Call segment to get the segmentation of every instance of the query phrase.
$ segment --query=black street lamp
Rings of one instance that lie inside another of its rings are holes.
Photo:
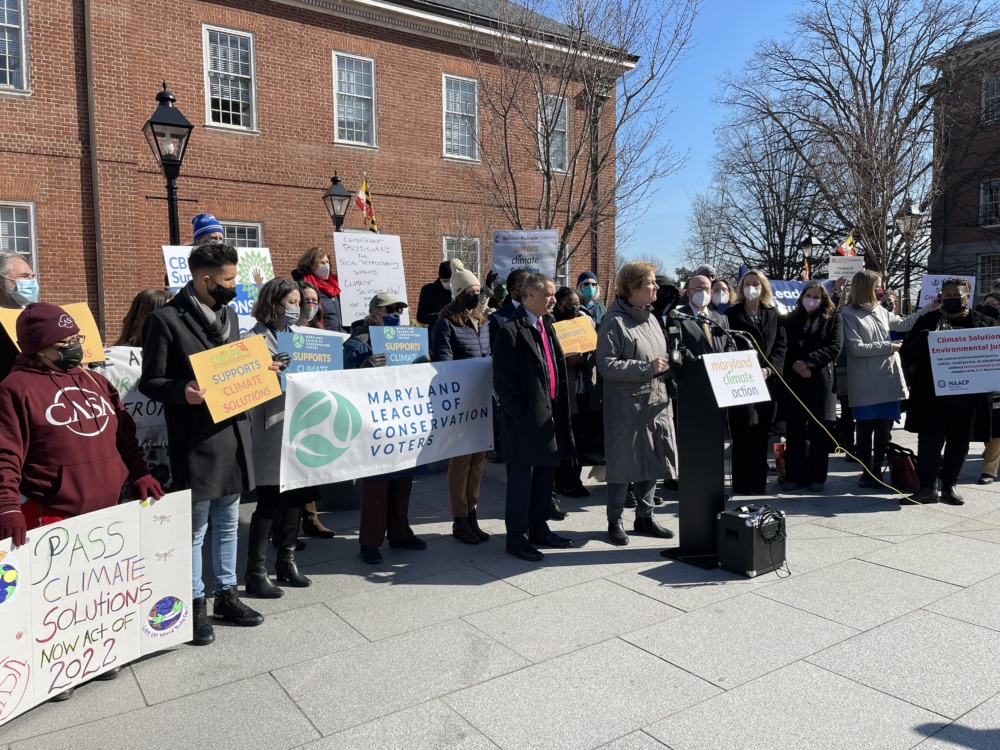
[[[799,243],[798,248],[802,253],[805,261],[805,266],[807,273],[811,271],[811,261],[813,257],[814,251],[822,245],[821,241],[810,233]]]
[[[900,210],[896,215],[894,220],[896,227],[902,236],[905,243],[904,278],[904,314],[910,314],[912,305],[910,294],[912,238],[913,232],[918,228],[923,215],[911,198],[906,197]]]
[[[340,179],[336,173],[331,179],[331,184],[329,188],[323,196],[323,201],[335,225],[335,231],[341,232],[345,216],[353,196],[342,184]]]
[[[166,179],[170,244],[175,246],[180,244],[177,190],[176,179],[179,175],[188,139],[194,127],[173,104],[176,100],[164,81],[162,85],[163,89],[156,96],[158,106],[143,128],[143,133]]]

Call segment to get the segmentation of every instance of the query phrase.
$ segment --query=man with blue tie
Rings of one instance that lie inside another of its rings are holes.
[[[573,455],[574,447],[570,421],[570,399],[564,356],[551,324],[550,314],[555,305],[555,285],[552,279],[542,274],[529,274],[521,287],[521,304],[498,332],[493,349],[493,382],[499,405],[502,450],[507,467],[506,512],[507,552],[524,560],[537,561],[543,558],[537,546],[563,548],[572,547],[572,540],[552,533],[547,524],[556,469],[562,455]]]

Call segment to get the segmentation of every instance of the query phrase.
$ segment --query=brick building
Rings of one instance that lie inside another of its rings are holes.
[[[931,247],[928,263],[929,273],[974,275],[977,279],[977,300],[981,300],[993,282],[1000,282],[1000,32],[993,32],[953,49],[949,56],[936,63],[945,74],[946,84],[935,100],[937,129],[935,156],[940,166],[940,181],[943,189],[933,208],[931,228]]]
[[[477,73],[466,38],[470,22],[488,28],[490,2],[397,0],[169,0],[153,3],[130,0],[0,0],[0,229],[4,247],[32,257],[46,301],[65,302],[86,299],[112,337],[136,291],[163,285],[162,245],[169,241],[165,201],[145,198],[165,196],[164,180],[140,131],[155,107],[154,97],[165,78],[181,112],[195,125],[178,182],[180,198],[199,201],[180,204],[182,242],[189,238],[191,216],[205,210],[218,216],[235,244],[269,246],[277,274],[286,276],[303,250],[318,245],[332,249],[332,223],[320,199],[336,170],[352,192],[366,171],[381,232],[401,235],[410,297],[436,275],[436,264],[448,253],[460,253],[488,268],[490,228],[507,228],[488,212],[477,186],[481,166],[475,134],[480,127]],[[613,274],[614,222],[604,222],[593,253],[587,243],[564,270],[574,281],[579,271],[594,267],[605,281]],[[350,211],[347,225],[361,227],[360,212]],[[538,174],[537,164],[524,164],[524,170]],[[571,107],[567,128],[575,128]]]

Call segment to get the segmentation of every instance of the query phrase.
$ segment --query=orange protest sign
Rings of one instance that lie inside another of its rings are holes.
[[[553,326],[561,346],[565,354],[575,354],[591,352],[596,349],[597,339],[594,325],[588,317],[579,316],[569,320],[555,322]]]
[[[97,324],[87,303],[80,302],[59,306],[73,318],[85,338],[83,344],[84,355],[83,363],[99,362],[104,361],[104,352],[102,340]],[[0,322],[12,342],[17,347],[16,321],[22,309],[5,309],[0,309]]]
[[[16,320],[22,310],[18,309],[0,308],[0,323],[10,339],[14,343],[15,347],[17,346],[16,325]]]
[[[263,336],[257,335],[237,342],[194,354],[189,357],[199,388],[206,390],[205,401],[215,422],[234,416],[281,395],[281,389],[277,374],[269,369],[272,359]]]

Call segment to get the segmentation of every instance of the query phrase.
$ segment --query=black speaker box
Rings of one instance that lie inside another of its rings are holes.
[[[717,537],[718,563],[723,569],[752,578],[780,568],[785,562],[785,537],[784,512],[774,510],[766,506],[759,508],[752,504],[717,514]]]

